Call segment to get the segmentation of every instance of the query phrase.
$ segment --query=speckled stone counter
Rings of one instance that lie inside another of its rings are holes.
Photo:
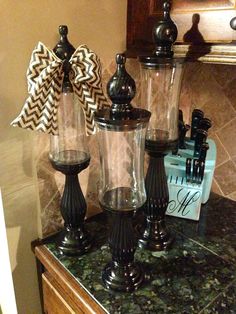
[[[108,224],[105,215],[101,214],[96,216],[87,223],[87,227],[94,236],[94,246],[90,253],[78,258],[70,258],[61,256],[53,243],[47,244],[47,248],[60,262],[94,297],[97,301],[108,313],[121,314],[136,313],[134,314],[155,313],[236,313],[236,203],[227,199],[222,198],[216,195],[211,195],[210,201],[202,207],[200,221],[196,222],[167,216],[167,223],[175,234],[175,241],[171,250],[164,252],[149,252],[137,248],[135,256],[136,260],[142,263],[146,272],[146,281],[141,288],[133,293],[111,293],[104,288],[101,281],[101,271],[105,265],[111,258],[107,244]]]

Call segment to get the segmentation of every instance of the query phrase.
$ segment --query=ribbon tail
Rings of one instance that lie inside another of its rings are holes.
[[[103,92],[100,88],[92,87],[86,84],[80,84],[78,85],[74,84],[74,91],[78,97],[82,106],[83,110],[84,110],[86,127],[86,133],[87,135],[91,135],[96,133],[96,126],[94,120],[94,113],[97,109],[101,109],[105,107],[109,106],[106,98],[103,93]]]
[[[12,121],[11,125],[20,127],[26,129],[41,131],[47,133],[54,134],[58,134],[57,115],[57,110],[61,89],[63,76],[62,69],[62,62],[58,57],[54,55],[53,51],[49,50],[44,44],[39,42],[35,49],[33,50],[27,74],[28,87],[29,95],[19,115]]]
[[[58,135],[57,110],[61,92],[62,80],[63,77],[57,72],[56,77],[51,78],[46,80],[40,80],[34,90],[29,96],[26,101],[19,115],[11,123],[12,126],[17,126],[26,129],[34,130],[43,132],[54,135]]]
[[[27,73],[28,90],[29,94],[32,92],[43,70],[49,66],[54,62],[56,62],[59,64],[62,62],[54,55],[53,51],[50,51],[43,43],[39,42],[33,51],[31,57]]]

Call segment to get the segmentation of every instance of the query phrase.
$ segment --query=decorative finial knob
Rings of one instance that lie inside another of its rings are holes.
[[[60,59],[65,60],[69,60],[73,53],[74,53],[75,49],[70,43],[68,40],[67,36],[68,32],[68,27],[65,25],[60,25],[59,28],[59,33],[61,36],[59,41],[53,50],[54,52]]]
[[[111,108],[112,112],[117,113],[127,112],[131,110],[132,106],[130,103],[133,98],[134,98],[136,91],[135,81],[133,79],[127,72],[125,66],[126,58],[124,54],[116,54],[116,60],[117,68],[115,74],[112,76],[107,85],[107,91],[108,95],[112,102],[112,106]]]
[[[70,59],[75,50],[75,49],[70,43],[67,38],[68,31],[68,27],[65,25],[60,25],[59,28],[60,39],[56,46],[55,46],[53,50],[57,57],[64,61],[63,65],[64,77],[63,81],[62,90],[68,92],[72,92],[73,90],[72,86],[70,82],[69,76],[71,69],[71,65],[69,62]]]
[[[236,17],[235,17],[231,19],[230,24],[231,28],[234,30],[236,30]]]
[[[170,18],[170,12],[171,6],[169,1],[165,1],[163,4],[164,18],[165,20]]]
[[[155,55],[159,57],[172,57],[173,55],[172,46],[176,40],[177,39],[178,31],[176,26],[174,22],[171,20],[170,15],[171,4],[170,1],[164,1],[163,6],[163,19],[157,22],[156,26],[154,26],[153,31],[153,38],[155,45]]]
[[[126,58],[124,54],[117,54],[116,57],[116,62],[117,64],[121,64],[125,65],[126,61]]]
[[[65,25],[60,25],[59,28],[59,34],[64,37],[68,35],[68,27]]]

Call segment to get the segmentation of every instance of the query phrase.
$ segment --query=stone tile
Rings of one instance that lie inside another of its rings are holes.
[[[212,65],[212,66],[211,70],[215,80],[216,80],[218,84],[224,88],[230,84],[231,84],[232,80],[236,79],[236,75],[235,70],[233,66],[225,65]]]
[[[236,235],[235,231],[236,219],[236,202],[227,198],[211,193],[209,200],[206,204],[202,205],[199,221],[194,221],[167,216],[167,223],[170,228],[174,229],[200,244],[204,247],[207,248],[222,258],[236,266]]]
[[[55,181],[54,174],[54,172],[48,172],[44,167],[40,167],[39,171],[38,172],[38,179],[39,195],[41,210],[42,211],[47,207],[51,200],[58,191],[58,187]]]
[[[218,194],[219,195],[223,195],[221,190],[220,189],[218,184],[216,180],[213,178],[212,183],[211,191],[214,193]]]
[[[236,301],[235,297],[236,293],[236,283],[235,281],[227,287],[224,292],[223,292],[211,303],[203,310],[202,314],[210,314],[217,313],[224,314],[222,313],[229,314],[235,314],[236,312]]]
[[[236,83],[236,79],[235,77],[232,81],[228,82],[228,83],[224,88],[225,95],[227,96],[231,104],[234,108],[236,111],[236,87],[235,89]]]
[[[194,105],[191,100],[191,95],[190,97],[189,90],[184,86],[182,86],[180,97],[179,108],[183,111],[183,115],[184,121],[185,123],[190,125],[191,124],[191,120],[192,108]]]
[[[103,211],[101,207],[99,205],[97,200],[96,202],[97,197],[97,193],[93,193],[91,192],[87,194],[86,199],[87,205],[87,209],[86,218],[92,217],[93,216],[97,214],[102,212]],[[94,200],[95,198],[95,202]]]
[[[235,164],[236,164],[236,156],[233,156],[232,159]]]
[[[236,191],[228,195],[228,198],[232,199],[232,200],[236,201]]]
[[[215,178],[224,194],[224,195],[228,195],[236,191],[236,166],[231,159],[215,169]]]
[[[232,120],[225,126],[220,130],[217,133],[217,135],[226,149],[230,155],[231,156],[236,156],[236,147],[235,143],[236,129],[236,118],[235,118]]]
[[[195,66],[194,70],[189,78],[186,76],[184,79],[183,83],[189,91],[190,96],[193,103],[196,108],[200,108],[201,109],[204,104],[213,100],[214,99],[216,94],[221,94],[221,98],[223,97],[222,92],[220,86],[212,79],[211,66],[212,65],[199,65],[199,69]]]
[[[221,127],[225,125],[231,118],[236,116],[233,108],[229,102],[226,96],[224,91],[221,86],[214,78],[214,69],[213,65],[200,65],[198,70],[195,65],[192,72],[191,71],[191,65],[185,73],[185,76],[183,82],[183,89],[186,89],[189,96],[189,100],[185,100],[191,104],[191,111],[195,108],[199,108],[203,110],[206,116],[213,120],[213,130],[216,130]],[[189,75],[190,72],[192,75]]]
[[[60,172],[59,171],[55,171],[54,174],[54,181],[51,181],[56,184],[56,186],[57,190],[60,192],[61,196],[64,189],[65,180],[65,176]]]
[[[221,142],[216,134],[213,132],[210,136],[211,139],[215,141],[217,151],[217,155],[216,166],[222,163],[227,161],[228,159],[229,161],[229,156]]]
[[[61,215],[60,208],[60,194],[58,191],[50,201],[46,208],[43,209],[41,213],[42,227],[42,231],[43,237],[45,237],[56,232],[62,228],[63,226],[63,219]]]
[[[138,314],[149,313],[198,313],[203,309],[222,292],[235,279],[235,267],[195,242],[177,233],[175,244],[171,250],[163,252],[151,252],[147,250],[136,249],[135,258],[142,264],[147,276],[146,282],[137,290],[132,293],[112,293],[103,287],[101,279],[101,274],[104,267],[111,258],[110,250],[108,249],[107,238],[107,226],[103,215],[100,219],[100,223],[92,221],[86,225],[91,234],[95,234],[92,250],[79,258],[68,258],[60,254],[52,243],[46,246],[54,255],[68,270],[75,277],[78,282],[84,286],[109,313],[134,313]]]
[[[204,112],[206,117],[210,118],[212,121],[213,126],[212,129],[216,131],[220,128],[222,127],[231,120],[236,117],[236,113],[232,106],[230,104],[227,99],[222,92],[219,91],[215,93],[214,97],[212,97],[207,101],[206,101],[202,107],[202,109]],[[212,90],[211,95],[213,95],[213,91]]]
[[[185,64],[184,69],[183,84],[186,85],[190,86],[189,82],[197,83],[198,85],[199,79],[205,72],[211,74],[210,67],[211,69],[211,65],[209,64],[205,64],[193,62],[189,62]]]

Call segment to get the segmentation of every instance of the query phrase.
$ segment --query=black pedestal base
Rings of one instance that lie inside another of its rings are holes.
[[[153,251],[169,250],[174,239],[166,227],[165,222],[165,215],[168,205],[169,199],[169,195],[166,176],[164,162],[164,153],[160,152],[166,150],[165,146],[161,147],[158,142],[153,142],[152,145],[146,143],[148,153],[150,157],[149,162],[145,183],[147,195],[147,199],[143,209],[145,217],[145,227],[139,230],[140,236],[138,243],[139,247]],[[166,147],[169,147],[167,142]]]
[[[138,263],[134,262],[134,256],[137,245],[137,242],[133,226],[133,211],[111,211],[112,223],[109,238],[108,240],[110,249],[112,254],[112,261],[107,264],[104,269],[102,273],[102,280],[105,287],[110,290],[122,292],[131,292],[138,288],[144,280],[145,274],[143,270]]]
[[[113,261],[112,261],[106,265],[102,273],[102,278],[104,285],[107,289],[109,289],[120,292],[131,292],[139,288],[142,283],[144,279],[144,273],[140,265],[136,263],[132,263],[125,265],[118,264],[117,262]]]
[[[174,241],[174,238],[172,234],[166,229],[164,221],[148,221],[148,218],[147,220],[147,224],[145,230],[141,230],[141,226],[138,226],[139,232],[139,233],[143,235],[139,238],[138,245],[140,248],[147,249],[151,251],[159,251],[166,250],[170,249]]]
[[[82,228],[72,229],[67,228],[61,232],[60,236],[57,242],[57,246],[60,252],[65,255],[68,256],[78,256],[82,255],[88,251],[91,247],[91,238],[83,226]]]
[[[91,239],[89,235],[86,231],[84,225],[84,219],[86,214],[87,206],[84,196],[82,192],[78,178],[78,174],[84,169],[88,167],[89,163],[89,157],[83,161],[79,163],[75,164],[64,164],[58,163],[52,160],[50,161],[55,169],[62,172],[66,177],[64,191],[61,199],[60,210],[65,223],[64,224],[64,230],[61,232],[57,242],[57,247],[61,253],[67,256],[79,256],[85,253],[90,249],[91,245]]]

